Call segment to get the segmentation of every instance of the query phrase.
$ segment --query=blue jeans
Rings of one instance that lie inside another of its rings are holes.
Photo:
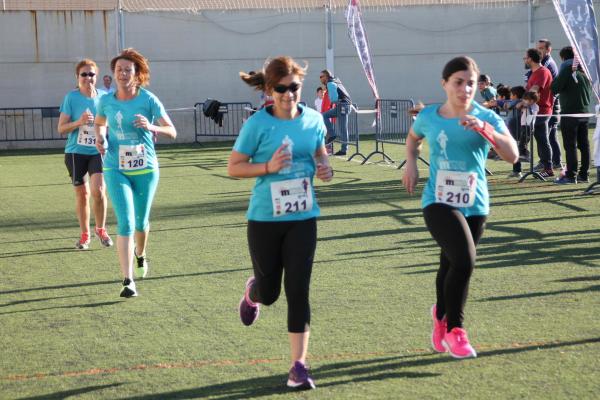
[[[327,133],[329,137],[333,136],[334,137],[339,136],[341,143],[341,152],[347,152],[348,132],[348,115],[350,111],[349,104],[341,103],[343,104],[338,104],[336,108],[333,108],[323,113],[324,122],[327,129]],[[336,130],[331,122],[331,118],[337,118],[337,122],[336,122],[338,129]],[[338,107],[342,107],[345,112],[343,112],[338,115]]]
[[[551,116],[548,123],[549,135],[549,143],[551,147],[552,151],[552,162],[555,167],[561,164],[561,150],[560,145],[558,141],[557,136],[558,118],[555,116]]]
[[[549,138],[549,128],[548,124],[550,117],[541,117],[537,116],[535,120],[534,127],[534,136],[537,143],[538,156],[539,156],[541,161],[544,165],[545,169],[552,169],[552,149],[550,145]]]

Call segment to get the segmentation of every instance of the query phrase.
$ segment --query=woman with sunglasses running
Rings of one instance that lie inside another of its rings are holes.
[[[76,243],[76,248],[82,250],[88,249],[90,244],[90,193],[93,200],[92,210],[95,218],[95,233],[104,247],[112,246],[113,242],[108,234],[105,226],[107,209],[107,201],[102,170],[102,159],[96,147],[94,128],[94,117],[101,96],[95,88],[98,68],[95,62],[89,59],[84,59],[76,65],[77,88],[71,91],[65,96],[61,106],[58,124],[58,132],[67,136],[65,151],[65,163],[75,191],[76,201],[76,213],[81,231],[80,238]]]
[[[154,145],[154,134],[170,138],[176,138],[176,131],[160,100],[152,93],[142,88],[149,83],[150,71],[147,59],[134,49],[128,48],[112,59],[110,64],[117,86],[116,92],[103,96],[98,108],[98,114],[96,118],[96,145],[101,154],[106,154],[104,168],[107,187],[117,219],[117,250],[123,279],[120,297],[133,297],[138,295],[134,280],[133,261],[135,256],[136,262],[135,275],[140,278],[145,277],[148,271],[146,253],[149,231],[149,220],[151,205],[159,182],[159,167]],[[110,135],[106,138],[107,125],[110,127]]]
[[[333,173],[328,161],[324,140],[326,130],[321,114],[300,104],[301,90],[306,68],[299,65],[290,57],[279,57],[270,61],[262,71],[252,75],[240,73],[241,78],[248,84],[273,96],[274,103],[257,112],[244,123],[229,159],[228,172],[230,176],[242,178],[257,178],[252,194],[247,215],[248,221],[247,234],[254,275],[247,280],[244,293],[239,305],[240,318],[245,326],[252,325],[258,317],[260,304],[267,305],[273,304],[280,295],[282,277],[288,304],[288,334],[291,350],[291,366],[287,383],[288,387],[312,390],[315,386],[306,366],[310,320],[309,287],[317,236],[316,219],[320,213],[313,187],[313,176],[326,182],[331,180]]]
[[[476,246],[483,233],[487,214],[489,213],[489,197],[484,164],[491,145],[501,158],[512,164],[518,160],[517,145],[502,120],[497,114],[473,101],[476,89],[479,70],[474,60],[463,56],[450,60],[443,69],[441,85],[447,96],[445,103],[426,107],[419,112],[407,138],[407,164],[402,183],[409,193],[413,195],[418,179],[417,160],[423,139],[429,143],[431,161],[428,180],[425,186],[422,197],[423,213],[428,230],[441,249],[440,264],[436,279],[436,289],[437,299],[431,310],[433,322],[432,343],[433,349],[438,352],[449,352],[452,357],[459,358],[476,357],[476,353],[469,342],[466,331],[463,327],[464,312],[470,277],[475,266]]]

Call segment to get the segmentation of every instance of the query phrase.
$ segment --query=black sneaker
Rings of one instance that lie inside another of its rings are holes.
[[[554,173],[552,169],[546,169],[539,172],[540,176],[545,177],[543,178],[553,177],[554,175]]]
[[[123,281],[123,285],[120,293],[120,297],[130,298],[131,297],[136,297],[138,296],[135,283],[134,281],[126,277]]]
[[[562,176],[553,181],[555,182],[553,183],[562,185],[567,184],[575,184],[577,183],[577,179],[573,177]]]
[[[583,183],[589,183],[589,179],[588,175],[578,174],[577,177],[577,181]]]
[[[341,151],[341,150],[333,154],[336,156],[345,156],[346,154],[346,152],[344,151]]]

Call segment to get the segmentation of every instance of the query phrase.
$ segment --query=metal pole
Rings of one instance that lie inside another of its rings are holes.
[[[120,53],[125,47],[125,27],[123,10],[122,5],[122,0],[118,0],[118,11],[117,15],[118,21],[118,52]]]
[[[528,0],[528,47],[530,48],[534,47],[533,32],[532,20],[533,18],[533,7],[532,0]]]
[[[325,4],[326,22],[326,48],[325,52],[326,62],[326,68],[335,76],[334,61],[334,37],[333,18],[331,8],[331,0],[328,0],[327,4]]]

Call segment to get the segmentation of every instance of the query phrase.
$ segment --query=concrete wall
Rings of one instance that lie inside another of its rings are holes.
[[[305,82],[304,101],[312,104],[320,70],[325,67],[325,17],[323,12],[285,13],[262,11],[186,13],[138,13],[125,15],[125,45],[137,48],[150,59],[152,72],[150,90],[156,93],[168,109],[189,107],[209,97],[223,101],[258,101],[258,95],[240,81],[238,71],[259,69],[266,58],[284,54],[309,62],[309,72]],[[476,58],[482,71],[491,75],[494,81],[512,85],[521,84],[523,75],[522,55],[528,46],[527,8],[523,5],[505,8],[479,8],[455,6],[405,7],[384,11],[364,11],[364,20],[371,47],[377,83],[382,98],[410,98],[427,102],[441,101],[444,95],[439,86],[441,70],[446,61],[457,55],[466,54]],[[109,60],[117,53],[116,15],[112,12],[41,12],[0,12],[0,107],[57,106],[76,82],[73,69],[76,62],[85,56],[94,59],[99,63],[101,74],[107,73]],[[334,13],[335,28],[335,71],[351,92],[354,103],[370,108],[374,101],[354,49],[347,36],[343,12]],[[533,9],[533,38],[549,37],[557,50],[568,43],[551,4],[543,2]],[[193,141],[193,112],[180,111],[174,116],[179,132],[178,142]],[[361,117],[361,132],[371,132],[369,117]]]

